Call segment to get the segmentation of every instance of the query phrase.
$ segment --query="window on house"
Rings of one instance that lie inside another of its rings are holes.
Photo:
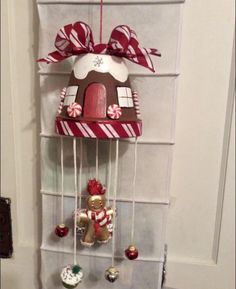
[[[118,98],[119,106],[122,107],[128,107],[126,108],[132,107],[134,106],[133,101],[131,89],[127,87],[117,87]]]
[[[66,90],[66,92],[64,101],[64,105],[69,105],[74,102],[75,102],[77,93],[79,87],[77,86],[68,86]]]

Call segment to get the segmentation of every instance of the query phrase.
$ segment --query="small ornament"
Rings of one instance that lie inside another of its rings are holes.
[[[119,277],[119,271],[114,267],[109,267],[105,272],[105,276],[106,280],[112,283],[114,283]]]
[[[75,102],[71,104],[70,104],[67,109],[67,112],[69,116],[74,118],[80,116],[82,112],[82,108],[81,105]]]
[[[62,238],[68,235],[69,229],[66,225],[65,227],[65,224],[62,224],[58,225],[55,229],[55,233],[57,236]]]
[[[105,244],[110,240],[111,236],[110,227],[111,223],[114,213],[112,208],[106,208],[106,200],[104,195],[106,191],[106,189],[97,179],[93,179],[88,182],[87,190],[90,196],[88,197],[87,202],[88,209],[82,210],[78,210],[76,214],[77,216],[77,227],[85,228],[85,233],[81,240],[81,244],[88,247],[92,247],[97,239],[97,242]]]
[[[78,284],[82,282],[83,274],[82,268],[80,266],[76,265],[69,265],[62,269],[61,276],[62,283],[65,288],[71,289],[76,288]]]
[[[107,113],[108,117],[112,119],[119,119],[121,117],[122,113],[122,111],[119,105],[115,104],[111,104],[113,105],[108,106]]]
[[[126,257],[130,260],[134,260],[138,258],[139,253],[137,249],[134,245],[130,245],[125,251],[125,253]]]

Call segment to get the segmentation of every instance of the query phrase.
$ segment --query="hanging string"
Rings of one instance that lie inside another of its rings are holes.
[[[77,242],[76,227],[77,216],[76,212],[78,204],[78,198],[77,181],[77,155],[76,142],[76,138],[73,138],[73,149],[74,167],[74,193],[75,197],[74,212],[75,212],[74,217],[74,265],[78,264],[77,263]]]
[[[98,180],[98,139],[96,139],[96,171],[95,175],[97,180]]]
[[[136,184],[137,166],[137,138],[135,138],[134,151],[134,171],[132,187],[133,192],[132,199],[132,218],[131,239],[131,244],[135,243],[134,242],[134,236],[135,218],[135,200],[136,188]]]
[[[118,174],[118,170],[119,146],[119,139],[117,139],[116,142],[116,149],[115,164],[115,168],[114,185],[114,191],[113,208],[114,215],[113,222],[113,231],[112,248],[112,267],[114,267],[115,249],[115,245],[116,227],[116,215],[115,217],[116,208],[117,190]]]
[[[100,43],[102,43],[102,39],[103,27],[103,0],[101,0],[100,3]]]
[[[78,208],[81,209],[82,197],[82,177],[83,161],[83,140],[84,139],[80,138],[80,150],[79,154],[80,158],[79,176],[79,203]]]
[[[109,143],[109,149],[108,164],[108,180],[107,191],[108,207],[110,204],[110,199],[111,183],[111,169],[112,161],[111,163],[112,149],[112,141],[110,138]]]
[[[63,141],[63,137],[60,137],[60,158],[61,174],[61,224],[65,223],[64,222],[64,154]]]

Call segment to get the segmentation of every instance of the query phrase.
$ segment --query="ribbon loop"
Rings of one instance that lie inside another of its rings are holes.
[[[39,59],[38,62],[57,63],[73,55],[78,55],[88,53],[107,54],[125,58],[137,64],[145,67],[155,72],[153,64],[150,55],[161,56],[161,55],[157,49],[149,48],[148,49],[140,47],[135,31],[126,25],[120,25],[113,29],[108,44],[94,44],[93,34],[90,26],[83,22],[77,22],[73,24],[68,24],[60,29],[56,37],[55,43],[56,51],[49,53],[47,57]]]
[[[69,24],[60,29],[56,37],[55,42],[55,46],[59,52],[66,54],[64,55],[68,54],[68,55],[72,53],[72,44],[70,38],[70,34],[73,26],[71,25],[73,24]]]

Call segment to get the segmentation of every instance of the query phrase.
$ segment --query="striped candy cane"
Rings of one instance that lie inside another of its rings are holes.
[[[135,91],[132,92],[133,100],[137,116],[138,117],[140,117],[141,116],[139,102],[138,97],[138,93]]]
[[[58,109],[58,113],[61,114],[64,102],[66,91],[66,87],[65,87],[61,90],[60,97],[60,103]]]
[[[113,104],[109,106],[107,112],[108,116],[112,119],[119,119],[121,117],[122,113],[121,108],[120,109],[119,105],[115,104]]]

